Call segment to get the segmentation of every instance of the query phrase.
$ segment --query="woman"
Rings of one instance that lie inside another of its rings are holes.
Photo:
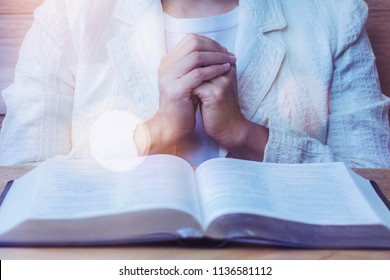
[[[70,154],[76,157],[90,156],[91,129],[99,118],[107,112],[119,110],[136,114],[144,123],[131,131],[140,154],[176,153],[196,165],[209,157],[228,156],[251,160],[292,163],[342,161],[353,167],[390,167],[388,112],[390,101],[381,95],[373,54],[364,26],[367,15],[367,5],[361,0],[330,1],[238,0],[213,1],[143,0],[92,1],[48,0],[35,13],[35,21],[22,46],[14,84],[3,92],[8,112],[4,122],[0,140],[0,164],[7,165],[40,161],[58,154]],[[212,22],[217,22],[214,29],[208,27]]]

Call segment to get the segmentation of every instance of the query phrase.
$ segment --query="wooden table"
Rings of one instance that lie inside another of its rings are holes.
[[[257,245],[229,245],[228,247],[217,249],[203,249],[185,248],[172,244],[158,245],[154,244],[149,246],[144,245],[96,247],[70,248],[55,247],[45,248],[0,248],[0,259],[111,259],[115,260],[122,259],[136,259],[140,260],[151,259],[224,259],[319,259],[386,259],[390,260],[390,250],[338,250],[288,249]],[[356,172],[366,178],[375,180],[388,199],[390,199],[390,169],[357,169]],[[6,182],[19,177],[31,169],[31,167],[0,167],[0,190],[2,190]]]

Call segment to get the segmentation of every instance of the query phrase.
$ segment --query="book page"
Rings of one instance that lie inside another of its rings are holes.
[[[0,210],[0,235],[5,232],[6,232],[28,218],[30,211],[41,176],[42,173],[40,168],[35,168],[33,173],[32,170],[17,180],[13,182],[11,187],[4,199],[1,205]]]
[[[232,159],[214,159],[203,164],[196,170],[196,176],[203,214],[207,213],[204,218],[205,227],[218,217],[226,214],[245,213],[265,216],[298,222],[321,225],[336,225],[379,224],[380,220],[354,184],[342,163],[289,165],[284,164],[261,163]]]
[[[38,190],[35,195],[34,203],[31,209],[30,218],[41,219],[67,219],[84,218],[125,213],[135,211],[158,209],[174,209],[186,212],[196,218],[200,217],[199,208],[192,167],[184,161],[176,157],[164,155],[146,157],[141,165],[132,171],[122,172],[115,172],[105,169],[92,160],[88,159],[68,159],[60,157],[46,161],[40,168],[44,171]]]

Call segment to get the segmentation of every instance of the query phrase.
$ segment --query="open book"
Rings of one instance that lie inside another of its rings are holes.
[[[0,245],[82,245],[115,244],[169,240],[195,240],[210,239],[305,247],[355,247],[390,248],[390,212],[370,183],[340,163],[306,164],[297,165],[262,163],[225,158],[208,160],[195,170],[185,161],[172,155],[147,156],[135,170],[124,172],[112,172],[100,166],[92,160],[72,160],[60,157],[46,161],[21,178],[8,185],[4,191],[0,211]]]

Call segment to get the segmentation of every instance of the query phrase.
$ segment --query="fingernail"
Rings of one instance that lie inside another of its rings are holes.
[[[222,67],[226,69],[229,69],[231,64],[229,63],[224,63],[226,64],[222,64]]]
[[[237,58],[233,55],[230,55],[228,56],[231,63],[232,63],[236,62]]]

